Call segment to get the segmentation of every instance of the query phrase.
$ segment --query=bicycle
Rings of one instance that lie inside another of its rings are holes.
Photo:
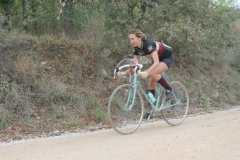
[[[144,103],[142,95],[144,95],[145,98],[150,105],[153,111],[157,112],[161,112],[164,120],[170,125],[175,126],[181,124],[186,117],[188,112],[189,104],[189,96],[187,90],[183,84],[178,81],[170,81],[165,73],[161,73],[162,78],[165,78],[168,83],[170,84],[174,91],[172,96],[169,101],[165,101],[165,90],[159,83],[157,86],[156,102],[154,104],[151,100],[147,95],[140,82],[138,77],[143,65],[138,63],[134,58],[131,63],[118,67],[124,60],[120,62],[114,71],[114,79],[116,76],[116,74],[125,68],[134,67],[133,81],[131,83],[123,84],[117,87],[112,93],[109,98],[108,105],[108,115],[113,129],[118,133],[123,135],[132,133],[137,130],[141,123],[143,118],[144,110]]]

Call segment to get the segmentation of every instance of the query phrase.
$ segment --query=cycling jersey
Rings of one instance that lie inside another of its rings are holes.
[[[140,48],[138,47],[134,47],[133,50],[134,55],[145,56],[152,54],[152,52],[157,51],[159,57],[159,61],[162,62],[164,62],[169,68],[173,63],[173,59],[174,59],[173,55],[172,48],[162,43],[153,41],[154,40],[143,39],[142,42],[142,47]]]
[[[143,56],[149,55],[153,52],[157,50],[156,48],[157,46],[156,47],[156,42],[151,40],[144,39],[143,41],[142,39],[142,48],[134,47],[133,51],[134,53],[134,55],[138,55]]]

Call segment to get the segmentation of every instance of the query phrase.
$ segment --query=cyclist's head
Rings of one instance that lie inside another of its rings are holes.
[[[133,29],[129,31],[129,34],[133,34],[137,37],[142,39],[146,39],[146,35],[144,34],[143,33],[140,29]]]

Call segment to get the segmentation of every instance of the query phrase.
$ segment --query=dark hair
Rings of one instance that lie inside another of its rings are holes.
[[[146,39],[146,35],[144,34],[143,33],[140,29],[133,29],[129,31],[129,34],[135,34],[136,36],[137,37],[142,39]]]

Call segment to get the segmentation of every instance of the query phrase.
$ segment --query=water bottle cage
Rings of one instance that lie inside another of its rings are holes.
[[[156,102],[156,100],[152,93],[149,91],[146,92],[146,93],[151,102],[154,103]]]

